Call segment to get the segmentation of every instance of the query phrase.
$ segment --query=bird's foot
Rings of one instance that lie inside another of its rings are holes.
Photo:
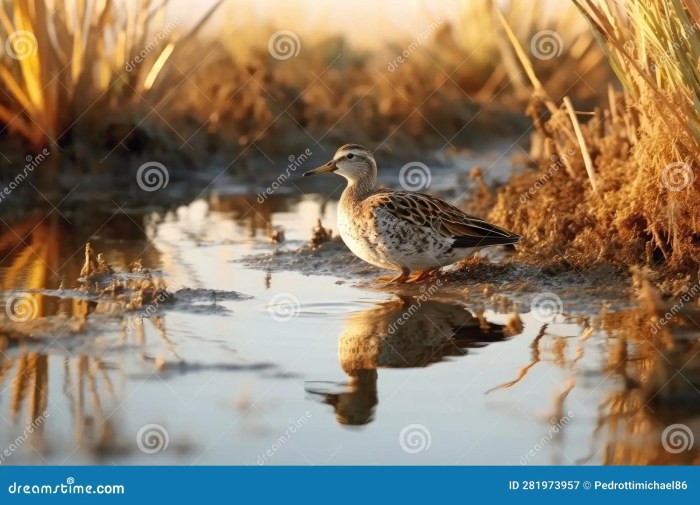
[[[408,280],[410,282],[420,282],[427,279],[437,277],[438,273],[439,273],[440,267],[429,269],[417,272],[417,275]]]
[[[377,280],[391,284],[397,283],[398,284],[406,282],[409,278],[410,274],[410,270],[406,269],[402,269],[401,273],[398,275],[393,277],[391,276],[380,276]]]

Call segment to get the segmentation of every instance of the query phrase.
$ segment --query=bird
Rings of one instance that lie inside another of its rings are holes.
[[[420,368],[468,354],[470,349],[482,348],[492,343],[504,341],[512,336],[505,326],[488,322],[474,315],[464,305],[451,301],[426,300],[416,296],[398,296],[393,299],[379,303],[369,309],[348,315],[338,341],[338,356],[341,367],[347,376],[348,382],[334,386],[326,382],[306,382],[305,390],[324,403],[333,406],[337,421],[344,425],[363,425],[374,421],[374,412],[379,400],[378,387],[378,368]]]
[[[347,183],[339,202],[337,213],[337,227],[342,240],[355,255],[372,265],[400,272],[394,277],[379,278],[390,283],[419,282],[437,274],[441,267],[449,265],[467,257],[484,247],[519,243],[521,236],[481,219],[467,214],[456,207],[434,196],[415,192],[377,188],[377,164],[371,151],[366,147],[356,144],[347,144],[340,147],[329,162],[302,175],[307,176],[333,172],[345,178]]]

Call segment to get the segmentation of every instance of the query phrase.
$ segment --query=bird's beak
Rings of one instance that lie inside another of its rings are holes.
[[[332,160],[327,163],[317,168],[311,170],[304,173],[303,176],[310,176],[319,174],[332,172],[337,169],[335,160]]]

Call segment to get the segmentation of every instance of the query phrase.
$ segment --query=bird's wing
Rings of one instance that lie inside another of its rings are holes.
[[[475,247],[493,245],[517,243],[521,237],[482,219],[466,214],[459,209],[435,197],[419,193],[395,191],[380,191],[366,198],[364,203],[375,209],[384,211],[399,219],[419,227],[429,227],[441,235],[455,240],[453,247]]]

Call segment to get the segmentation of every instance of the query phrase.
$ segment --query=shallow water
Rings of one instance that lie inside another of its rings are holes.
[[[695,407],[657,408],[641,388],[628,384],[640,359],[649,369],[652,357],[625,343],[612,330],[589,324],[595,314],[569,303],[562,314],[533,314],[527,303],[514,304],[506,314],[482,298],[460,295],[460,290],[425,287],[401,296],[374,286],[371,269],[357,281],[340,268],[337,275],[311,275],[307,272],[249,268],[242,258],[304,246],[319,215],[326,227],[335,228],[335,201],[322,194],[272,197],[261,206],[254,197],[219,192],[167,209],[131,209],[115,205],[20,223],[4,238],[0,276],[3,305],[20,292],[34,300],[30,323],[37,325],[38,342],[6,336],[0,370],[0,448],[10,448],[1,464],[513,464],[686,463],[698,457],[695,446],[679,452],[665,450],[662,432],[671,423],[683,423],[694,436],[700,422]],[[125,314],[112,304],[81,301],[69,289],[77,286],[86,240],[115,268],[123,269],[138,258],[176,293],[150,317],[137,324],[140,311]],[[285,229],[286,243],[274,245],[267,240],[268,222]],[[90,306],[86,327],[70,327],[86,303]],[[528,300],[538,293],[519,292],[516,298]],[[517,311],[523,327],[512,321]],[[496,291],[507,299],[516,294]],[[18,326],[3,318],[9,329]]]

